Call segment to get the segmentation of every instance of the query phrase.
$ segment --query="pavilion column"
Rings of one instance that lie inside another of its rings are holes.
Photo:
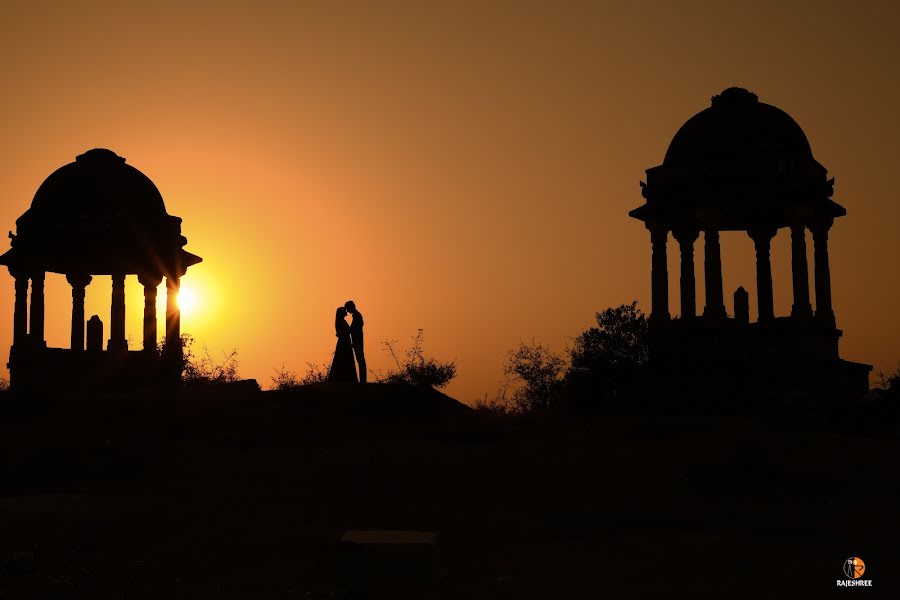
[[[831,223],[816,223],[810,227],[814,243],[814,261],[815,283],[816,305],[815,318],[824,324],[835,327],[835,319],[832,307],[830,272],[827,243],[828,239],[828,233]]]
[[[11,273],[15,281],[15,295],[14,312],[13,335],[13,346],[22,346],[27,338],[28,318],[28,312],[27,299],[29,280],[22,272]]]
[[[719,240],[719,232],[715,230],[705,230],[704,235],[704,261],[706,300],[704,311],[704,317],[711,319],[720,319],[726,317],[723,295],[722,268]]]
[[[140,275],[139,280],[144,289],[143,341],[143,350],[148,353],[156,353],[157,322],[156,304],[157,294],[157,289],[161,281],[161,277],[148,275]]]
[[[770,257],[770,250],[771,240],[777,231],[770,229],[753,229],[748,232],[755,245],[756,258],[758,321],[761,322],[774,320],[773,288]]]
[[[652,303],[650,321],[666,321],[670,319],[668,307],[668,280],[666,247],[668,234],[668,230],[664,227],[654,226],[650,228],[652,248],[651,277],[651,293]]]
[[[167,298],[166,321],[165,347],[168,352],[181,352],[180,327],[180,310],[178,306],[177,299],[181,280],[177,277],[166,277]]]
[[[44,288],[45,274],[42,270],[41,272],[33,273],[31,279],[32,283],[30,315],[30,327],[29,338],[32,345],[40,347],[45,347],[44,334]]]
[[[696,297],[694,263],[694,243],[699,235],[699,231],[676,231],[672,233],[680,245],[681,264],[680,288],[681,308],[681,318],[696,318]]]
[[[805,229],[804,225],[791,225],[792,249],[792,277],[794,302],[792,307],[791,316],[798,319],[808,319],[812,317],[812,309],[810,303],[808,276],[808,267],[806,251]]]
[[[125,338],[125,274],[113,274],[112,279],[111,315],[110,326],[110,338],[108,344],[108,350],[113,351],[127,351],[127,342]]]
[[[70,348],[74,351],[80,352],[84,350],[85,344],[85,289],[92,279],[90,275],[79,274],[77,275],[70,274],[65,277],[72,287],[72,305],[71,338]]]

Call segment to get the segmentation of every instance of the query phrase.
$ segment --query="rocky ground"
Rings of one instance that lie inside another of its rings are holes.
[[[836,415],[693,417],[553,416],[504,418],[462,410],[445,397],[423,392],[410,393],[370,387],[364,395],[350,387],[318,388],[316,392],[197,394],[168,398],[85,398],[24,403],[0,397],[0,598],[347,598],[336,569],[337,543],[346,529],[380,529],[436,531],[447,572],[443,583],[428,589],[390,589],[377,598],[717,598],[812,597],[855,591],[835,588],[846,557],[861,556],[877,591],[895,596],[900,578],[897,466],[900,458],[900,429],[894,416],[874,415],[864,407]]]

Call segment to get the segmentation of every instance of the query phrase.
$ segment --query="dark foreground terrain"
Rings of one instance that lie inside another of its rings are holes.
[[[335,571],[337,542],[348,528],[437,531],[448,575],[441,585],[428,590],[386,592],[385,598],[705,598],[820,597],[833,594],[899,597],[900,428],[895,418],[868,414],[864,407],[838,415],[797,415],[783,419],[751,417],[583,417],[501,418],[460,410],[434,395],[381,392],[356,402],[351,387],[330,392],[232,393],[228,396],[187,394],[179,398],[112,398],[20,403],[5,396],[0,407],[0,598],[345,598]],[[864,558],[872,589],[835,589],[848,556]]]

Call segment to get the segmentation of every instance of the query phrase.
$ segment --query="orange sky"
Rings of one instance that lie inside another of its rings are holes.
[[[595,311],[635,299],[649,312],[649,234],[626,213],[643,202],[638,184],[647,168],[659,164],[678,127],[725,87],[743,86],[792,115],[807,132],[815,156],[836,178],[835,199],[849,210],[830,232],[834,304],[845,358],[893,370],[900,360],[900,313],[894,307],[900,286],[900,209],[894,179],[900,159],[899,9],[894,2],[753,2],[724,7],[721,2],[374,3],[190,2],[148,2],[4,3],[0,11],[0,226],[12,229],[45,177],[89,148],[109,147],[155,181],[171,213],[183,217],[188,250],[205,258],[182,281],[198,298],[198,307],[183,316],[183,327],[216,353],[235,347],[243,374],[268,385],[275,366],[303,371],[306,361],[325,362],[334,348],[333,308],[353,297],[365,315],[370,369],[390,366],[378,343],[386,337],[404,342],[423,326],[427,350],[442,359],[457,359],[460,373],[448,392],[467,403],[497,388],[506,351],[533,337],[558,349],[591,323]],[[745,234],[722,234],[726,305],[738,284],[755,296],[753,246]],[[70,290],[62,276],[48,277],[46,341],[63,348],[69,340]],[[772,243],[776,314],[788,314],[791,302],[789,235],[783,229]],[[11,344],[13,279],[2,274],[0,288],[0,354]],[[109,278],[97,277],[88,289],[87,312],[109,321]],[[137,281],[129,281],[127,333],[139,346],[141,294]],[[676,251],[670,240],[670,307],[678,311]]]

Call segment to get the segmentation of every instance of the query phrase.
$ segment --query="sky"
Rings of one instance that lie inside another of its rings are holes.
[[[792,115],[808,135],[815,157],[836,179],[834,199],[848,209],[829,234],[833,297],[843,357],[890,371],[900,366],[900,268],[900,204],[894,179],[900,161],[899,5],[891,2],[270,2],[3,2],[0,9],[0,226],[12,230],[45,177],[89,148],[110,148],[154,180],[170,213],[182,217],[187,250],[205,259],[181,280],[194,302],[183,310],[182,327],[217,357],[236,348],[242,374],[268,387],[277,367],[304,373],[307,363],[327,363],[334,349],[333,309],[352,297],[365,317],[368,365],[375,371],[391,368],[380,342],[395,339],[401,349],[423,327],[426,353],[458,364],[458,376],[445,391],[465,403],[497,392],[507,351],[533,339],[559,352],[605,308],[636,300],[650,312],[650,242],[644,226],[626,214],[643,203],[639,185],[647,168],[659,165],[676,130],[726,87],[741,86]],[[726,308],[739,284],[748,289],[755,314],[754,247],[745,233],[721,235]],[[47,275],[46,339],[50,346],[68,347],[71,290],[62,275]],[[773,241],[772,258],[776,315],[788,315],[791,303],[790,233],[782,229]],[[14,279],[0,273],[0,349],[11,344]],[[127,331],[133,349],[140,346],[142,291],[133,276],[127,284]],[[110,278],[97,276],[87,290],[87,312],[109,322]],[[678,312],[677,245],[669,238],[670,308]],[[698,243],[696,269],[702,274],[702,244]]]

